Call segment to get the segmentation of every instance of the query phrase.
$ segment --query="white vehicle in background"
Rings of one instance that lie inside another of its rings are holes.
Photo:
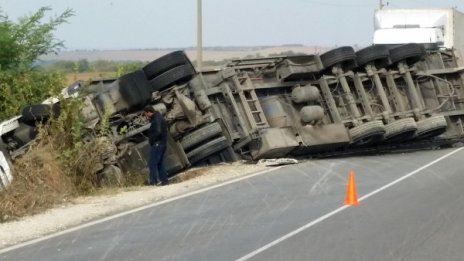
[[[381,9],[376,11],[374,15],[374,26],[373,45],[394,45],[412,43],[422,44],[428,49],[443,49],[454,50],[455,54],[458,58],[458,62],[460,66],[464,66],[463,58],[464,56],[464,14],[455,9],[450,8],[448,9]]]

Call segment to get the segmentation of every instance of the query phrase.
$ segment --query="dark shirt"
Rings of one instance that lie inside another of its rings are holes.
[[[154,144],[166,145],[167,141],[167,124],[165,120],[161,114],[157,112],[153,113],[153,117],[149,131],[149,142],[151,146],[156,145]]]

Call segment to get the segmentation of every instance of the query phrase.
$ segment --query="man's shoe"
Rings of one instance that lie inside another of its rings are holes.
[[[160,184],[160,186],[164,186],[169,185],[169,181],[162,181]]]

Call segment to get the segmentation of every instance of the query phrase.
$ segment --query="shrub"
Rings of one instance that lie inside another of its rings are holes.
[[[67,19],[74,14],[71,10],[67,10],[62,14],[51,19],[47,22],[43,22],[46,13],[51,10],[49,7],[42,7],[38,11],[31,15],[20,18],[16,23],[11,21],[6,14],[0,11],[0,121],[15,115],[26,105],[40,102],[51,95],[56,94],[63,86],[63,78],[60,74],[35,70],[34,64],[40,56],[46,54],[58,51],[63,45],[62,41],[55,39],[53,35],[54,30],[61,24],[66,22]]]

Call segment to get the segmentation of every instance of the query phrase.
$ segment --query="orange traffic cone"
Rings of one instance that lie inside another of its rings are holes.
[[[355,206],[359,205],[359,204],[357,196],[355,180],[355,174],[353,170],[352,169],[349,173],[349,178],[347,188],[347,193],[346,198],[344,202],[344,205],[350,205]]]

